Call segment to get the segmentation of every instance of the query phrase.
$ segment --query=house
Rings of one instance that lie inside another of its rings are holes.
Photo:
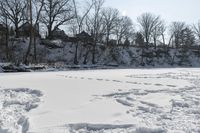
[[[110,40],[109,40],[108,44],[111,46],[116,46],[117,44],[117,40],[112,39]]]
[[[83,30],[80,34],[76,34],[76,38],[80,41],[84,43],[88,43],[88,44],[93,42],[93,40],[92,36],[87,33],[84,31]]]
[[[19,27],[18,31],[19,37],[29,37],[30,35],[30,30],[31,24],[28,22],[27,22],[23,24]],[[38,24],[34,27],[33,28],[33,33],[38,37],[40,37],[39,30],[39,24]]]
[[[65,34],[64,30],[58,29],[60,28],[55,28],[52,33],[51,38],[52,39],[60,39],[66,41],[64,40],[68,40],[68,36]]]
[[[92,36],[87,33],[84,31],[83,31],[79,34],[77,34],[73,37],[68,37],[68,40],[67,41],[72,43],[76,43],[80,42],[84,44],[85,45],[92,45],[93,41],[93,40]]]

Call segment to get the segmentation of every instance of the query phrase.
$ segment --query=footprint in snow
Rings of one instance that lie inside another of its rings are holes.
[[[174,85],[166,85],[169,87],[177,87]]]
[[[121,83],[122,81],[117,80],[113,80],[111,81]]]
[[[156,86],[164,86],[161,84],[153,84]]]
[[[127,100],[120,99],[116,99],[117,102],[123,105],[131,107],[134,105]]]
[[[126,81],[126,83],[131,84],[139,84],[136,82]]]
[[[144,85],[153,85],[150,83],[144,83]]]

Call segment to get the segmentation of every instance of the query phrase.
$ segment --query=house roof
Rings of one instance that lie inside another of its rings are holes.
[[[91,38],[91,37],[87,32],[83,31],[81,33],[76,35],[76,37],[85,38]]]
[[[19,28],[20,29],[26,27],[28,27],[30,25],[29,22],[25,22],[27,23],[23,23]]]

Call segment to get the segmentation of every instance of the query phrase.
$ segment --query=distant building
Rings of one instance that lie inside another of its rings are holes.
[[[112,46],[116,46],[117,44],[117,40],[111,39],[110,41],[109,39],[108,45]]]
[[[30,35],[30,30],[31,24],[28,22],[27,22],[23,24],[19,27],[18,33],[19,31],[19,37],[29,37]],[[33,33],[38,37],[40,37],[39,30],[39,24],[37,24],[36,27],[33,27]]]
[[[53,30],[51,37],[51,39],[56,39],[67,40],[68,38],[69,37],[65,34],[64,30],[58,29],[60,28],[57,28]]]
[[[74,43],[82,42],[84,44],[90,45],[94,42],[91,40],[93,40],[92,36],[87,33],[88,32],[83,31],[79,34],[77,34],[73,37],[68,37],[68,40],[66,41]]]
[[[81,33],[76,35],[76,38],[80,41],[84,43],[92,43],[93,38],[92,37],[92,36],[87,33],[88,32],[82,31]]]

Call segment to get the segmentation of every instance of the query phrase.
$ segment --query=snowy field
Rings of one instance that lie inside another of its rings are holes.
[[[5,74],[5,73],[0,74],[0,132],[5,133],[9,132],[16,133],[89,133],[163,133],[167,132],[171,133],[192,132],[196,133],[200,132],[200,69],[196,68],[191,69],[187,68],[178,68],[176,69],[133,69],[111,70],[99,70],[77,71],[55,72],[16,73]]]

